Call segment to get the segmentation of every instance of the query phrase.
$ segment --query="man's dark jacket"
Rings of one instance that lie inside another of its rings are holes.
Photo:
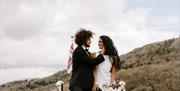
[[[82,46],[78,46],[75,50],[73,54],[73,55],[72,59],[73,57],[72,63],[73,61],[73,68],[71,77],[70,82],[70,89],[73,86],[77,85],[78,86],[82,88],[92,88],[94,83],[94,81],[93,68],[100,63],[104,61],[104,58],[102,54],[100,54],[94,59],[93,60],[90,56],[90,53],[89,52],[84,50]]]

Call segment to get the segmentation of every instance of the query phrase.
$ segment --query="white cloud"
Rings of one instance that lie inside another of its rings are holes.
[[[3,48],[3,52],[1,55],[3,61],[2,62],[2,68],[27,67],[32,67],[37,66],[42,67],[40,66],[47,67],[55,67],[63,65],[61,64],[65,65],[66,61],[68,58],[68,50],[69,46],[67,45],[71,44],[65,41],[69,41],[69,40],[62,38],[57,39],[53,37],[42,37],[42,38],[38,40],[39,39],[33,40],[35,39],[23,41],[22,42],[16,41],[10,39],[2,40],[3,42],[2,46]],[[67,43],[63,45],[61,44],[65,42]],[[22,64],[19,64],[20,63]]]
[[[166,31],[173,31],[178,32],[179,28],[180,28],[180,24],[178,23],[180,23],[180,19],[178,15],[169,15],[165,16],[157,17],[152,17],[149,23],[149,27],[150,25],[153,29],[157,30]]]
[[[15,14],[12,15],[8,17],[4,20],[4,28],[6,36],[11,38],[14,39],[19,39],[17,40],[25,39],[31,37],[37,37],[35,36],[41,34],[43,29],[44,29],[45,26],[46,28],[46,17],[43,12],[39,11],[35,8],[31,7],[24,3],[20,3],[19,7],[19,11]]]
[[[23,68],[7,69],[0,69],[0,77],[1,81],[0,79],[0,84],[6,83],[10,81],[19,80],[30,78],[30,79],[33,78],[39,78],[51,75],[52,74],[54,73],[52,72],[57,72],[55,71],[59,69],[47,68],[39,67],[37,68]]]

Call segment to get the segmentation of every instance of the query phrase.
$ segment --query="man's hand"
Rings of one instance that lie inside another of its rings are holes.
[[[103,48],[100,53],[103,54],[105,53],[105,48]]]
[[[96,57],[96,53],[94,52],[95,53],[91,53],[91,56],[94,60]]]

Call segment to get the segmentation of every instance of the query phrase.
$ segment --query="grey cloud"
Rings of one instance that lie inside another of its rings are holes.
[[[29,11],[28,12],[28,8],[32,9],[29,7],[23,7],[22,5],[21,9],[23,9],[18,12],[18,13],[8,17],[7,16],[7,20],[4,21],[4,29],[6,36],[11,38],[14,39],[25,39],[29,37],[33,37],[39,34],[43,31],[46,22],[45,21],[46,17],[43,16],[43,13],[40,12],[35,10],[36,9],[33,9]]]
[[[2,22],[2,26],[1,26],[5,34],[5,37],[8,37],[12,39],[20,40],[24,40],[30,38],[32,38],[43,35],[44,32],[50,27],[53,22],[53,20],[55,13],[53,12],[56,12],[58,8],[57,6],[59,5],[63,5],[64,2],[60,2],[60,4],[57,4],[58,0],[52,2],[49,0],[43,1],[45,0],[19,0],[16,2],[13,0],[6,0],[8,1],[3,1],[2,12],[3,13],[1,17]]]

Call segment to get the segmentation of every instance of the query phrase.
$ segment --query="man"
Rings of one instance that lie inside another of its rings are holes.
[[[91,38],[93,34],[91,31],[88,31],[84,29],[80,29],[80,31],[75,34],[75,41],[78,46],[75,50],[73,54],[72,63],[73,61],[73,66],[72,73],[70,81],[70,90],[73,91],[92,91],[92,89],[94,82],[93,70],[94,66],[95,66],[104,61],[104,58],[102,54],[99,54],[96,58],[92,58],[87,48],[89,48],[91,43]]]

